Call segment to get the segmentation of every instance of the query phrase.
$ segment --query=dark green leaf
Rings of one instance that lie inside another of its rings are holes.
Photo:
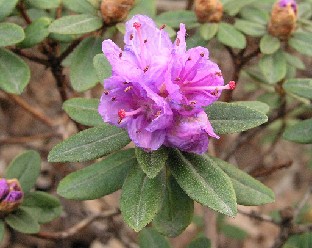
[[[141,231],[140,232],[138,238],[139,240],[139,244],[140,248],[169,248],[171,247],[167,239],[152,228],[145,228]]]
[[[211,158],[215,163],[218,166],[229,176],[232,182],[235,192],[238,204],[242,205],[253,206],[260,205],[273,202],[275,198],[274,199],[274,194],[271,189],[270,189],[244,172],[240,170],[234,166],[220,159],[211,157]]]
[[[214,210],[229,216],[235,216],[237,212],[236,199],[234,190],[230,178],[217,166],[216,166],[214,161],[206,157],[194,154],[182,154],[179,150],[172,151],[169,155],[168,163],[170,167],[170,170],[182,189],[194,200]]]
[[[149,178],[153,178],[158,175],[158,174],[165,165],[166,162],[168,157],[168,152],[166,148],[162,147],[155,151],[147,152],[139,148],[136,148],[136,155],[138,162],[139,165]]]
[[[99,100],[94,98],[90,99],[82,98],[73,98],[64,102],[63,107],[64,111],[75,121],[84,125],[91,126],[96,126],[104,124],[102,119],[98,112],[98,110]]]
[[[98,158],[109,154],[114,151],[119,150],[130,142],[130,140],[126,132],[123,130],[114,126],[108,125],[104,125],[97,127],[91,128],[80,132],[72,136],[68,139],[55,146],[50,152],[48,158],[49,162],[75,162],[86,161]]]
[[[283,247],[284,248],[308,248],[312,247],[312,233],[310,232],[299,235],[294,235],[289,238],[286,243]]]
[[[71,83],[73,87],[76,91],[81,92],[89,89],[95,86],[99,80],[96,74],[96,71],[93,65],[93,57],[101,51],[101,45],[102,41],[101,38],[90,37],[85,39],[84,39],[76,49],[71,61],[70,72],[70,77]]]
[[[3,221],[4,220],[0,220],[0,244],[2,242],[4,237],[5,231],[5,225]]]
[[[30,70],[28,66],[21,58],[9,51],[5,49],[0,48],[0,88],[5,91],[9,93],[17,94],[21,94],[26,86],[29,82],[30,78]]]
[[[283,138],[287,140],[292,141],[298,143],[307,144],[311,144],[312,142],[312,119],[308,119],[300,122],[294,125],[287,128],[283,134]]]
[[[226,23],[220,23],[217,35],[217,39],[222,43],[227,46],[231,46],[230,47],[242,49],[246,47],[246,40],[245,36],[231,25]]]
[[[270,109],[269,105],[267,105],[267,104],[260,101],[237,101],[233,102],[233,103],[241,105],[241,106],[245,106],[255,110],[263,113],[266,114],[268,113]]]
[[[283,85],[283,87],[287,92],[312,100],[312,79],[308,78],[303,79],[305,78],[299,79],[301,78],[297,78],[293,79],[290,79],[286,81]]]
[[[136,2],[135,0],[135,5],[129,13],[128,15],[128,19],[132,18],[135,15],[139,14],[143,14],[148,16],[152,18],[156,15],[156,1],[154,0],[137,0]]]
[[[274,84],[281,80],[285,77],[287,71],[286,60],[281,51],[278,51],[273,54],[269,55],[265,55],[260,59],[259,64],[260,68],[262,72],[266,78],[268,83]]]
[[[183,10],[177,10],[175,11],[170,11],[164,12],[157,16],[155,20],[159,23],[162,23],[174,28],[178,28],[180,27],[180,23],[184,23],[188,29],[194,26],[195,23],[196,25],[197,19],[194,12],[195,11]]]
[[[11,14],[11,13],[14,9],[18,1],[19,0],[9,0],[11,1],[4,0],[0,0],[0,21],[4,19],[6,17]]]
[[[224,5],[224,11],[230,15],[233,16],[237,14],[243,7],[252,3],[256,1],[254,0],[231,0],[233,1],[229,1],[225,4]]]
[[[239,30],[248,35],[256,37],[261,36],[263,36],[266,32],[266,26],[262,25],[263,24],[254,23],[249,21],[238,19],[236,19],[234,26]]]
[[[205,23],[200,26],[199,31],[200,34],[204,40],[209,40],[213,38],[216,34],[218,30],[218,24],[214,23]]]
[[[19,26],[13,23],[0,23],[0,47],[3,47],[15,44],[21,41],[25,38],[25,35],[23,29]]]
[[[293,37],[289,39],[288,44],[300,53],[304,54],[305,55],[312,56],[312,33],[308,32],[296,32],[293,36]]]
[[[284,56],[286,60],[289,65],[293,66],[298,69],[303,69],[301,70],[305,69],[305,65],[301,59],[291,54],[284,52]]]
[[[194,207],[193,200],[189,198],[187,194],[182,190],[172,175],[167,178],[166,186],[166,190],[161,209],[153,221],[153,225],[158,231],[166,236],[173,237],[177,236],[184,231],[187,226],[191,223],[193,215]]]
[[[31,47],[39,43],[45,39],[49,34],[48,28],[51,22],[51,19],[47,17],[43,17],[37,19],[31,23],[31,24],[26,27],[25,32],[26,38],[18,45],[21,47],[26,48]]]
[[[61,1],[59,0],[26,0],[27,4],[29,4],[34,7],[41,9],[51,9],[56,8],[60,5]]]
[[[20,208],[19,209],[5,218],[5,222],[11,227],[16,230],[23,233],[29,233],[27,234],[35,233],[39,232],[40,228],[39,224],[38,223],[31,215],[27,210]]]
[[[103,160],[87,167],[83,169],[72,173],[62,179],[58,187],[57,192],[62,196],[68,199],[85,200],[96,199],[108,194],[112,193],[121,188],[127,174],[130,168],[136,166],[137,162],[135,158],[134,149],[130,149],[128,150],[121,151],[109,156]]]
[[[104,55],[105,54],[97,54],[93,59],[93,63],[98,79],[98,81],[102,83],[105,80],[103,79],[109,78],[112,74],[112,66]]]
[[[195,239],[186,247],[189,248],[211,248],[211,244],[210,240],[205,237],[200,237]]]
[[[267,54],[272,54],[276,52],[280,47],[281,44],[278,38],[274,37],[269,34],[267,34],[263,36],[260,41],[260,49],[262,53]]]
[[[188,49],[198,46],[205,46],[207,45],[207,41],[203,39],[199,32],[197,31],[194,35],[187,37],[186,41],[186,45]]]
[[[102,26],[102,20],[101,18],[97,16],[84,14],[79,14],[81,15],[72,15],[63,17],[56,20],[50,25],[49,30],[51,32],[61,34],[81,34],[90,32],[94,31],[98,29]]]
[[[161,173],[156,177],[152,179],[148,178],[144,172],[137,166],[133,166],[128,175],[122,187],[122,192],[120,206],[121,212],[125,222],[132,228],[137,232],[141,230],[149,223],[150,223],[155,216],[159,210],[161,206],[163,193],[163,181],[164,173]]]
[[[25,152],[16,157],[10,164],[6,171],[5,176],[5,177],[9,179],[14,178],[18,179],[24,192],[28,192],[34,185],[40,172],[40,168],[41,160],[39,153],[35,151],[29,151]]]
[[[97,10],[91,3],[86,0],[63,0],[63,3],[65,7],[77,13],[88,14],[96,14]]]
[[[23,201],[22,207],[27,209],[32,216],[35,217],[40,224],[49,222],[58,217],[59,217],[62,211],[62,207],[59,200],[55,197],[47,193],[43,192],[35,191],[36,192],[31,192],[25,196],[25,197]]]
[[[268,20],[269,20],[269,15],[267,11],[263,9],[261,9],[251,6],[247,6],[242,9],[241,8],[240,14],[244,19],[261,24],[266,25]]]
[[[225,224],[220,227],[220,231],[227,237],[238,240],[244,240],[248,235],[248,233],[242,229],[236,226],[232,225]]]
[[[268,121],[268,119],[266,115],[258,111],[252,109],[248,107],[242,106],[239,104],[231,103],[217,102],[213,104],[208,106],[205,111],[207,114],[212,126],[217,134],[221,134],[241,132],[258,126]]]

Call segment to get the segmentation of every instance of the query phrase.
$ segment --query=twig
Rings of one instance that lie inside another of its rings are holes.
[[[19,11],[21,15],[27,24],[31,24],[32,22],[26,11],[24,3],[24,1],[23,0],[21,1],[17,4],[17,8]]]
[[[12,144],[19,144],[28,143],[44,139],[47,139],[53,137],[58,137],[62,138],[60,134],[54,133],[48,133],[44,134],[41,134],[29,136],[13,137],[8,137],[0,138],[0,147],[1,145]]]
[[[113,209],[115,210],[108,210],[100,214],[94,215],[86,218],[70,228],[64,231],[58,232],[40,232],[33,235],[39,238],[52,240],[56,240],[65,239],[70,237],[76,234],[89,225],[94,221],[99,220],[97,219],[102,219],[118,215],[121,214],[119,210]]]
[[[50,127],[54,127],[54,122],[47,116],[42,113],[42,112],[28,104],[24,99],[19,96],[7,93],[5,94],[13,101],[28,112],[37,119],[41,121],[43,123]]]
[[[11,51],[18,55],[22,56],[32,61],[46,66],[46,67],[50,67],[48,66],[50,65],[48,60],[44,59],[38,57],[27,53],[28,52],[22,51],[23,50],[17,48],[13,48],[12,50],[11,48]]]
[[[191,10],[193,6],[194,0],[187,0],[186,10]]]
[[[312,185],[310,185],[304,195],[300,202],[298,204],[294,211],[294,219],[296,219],[304,206],[306,204],[310,197],[312,193]]]
[[[78,46],[83,39],[82,37],[72,42],[67,48],[59,57],[58,59],[60,63]]]
[[[217,217],[215,212],[205,207],[204,208],[204,213],[205,231],[205,236],[210,239],[211,243],[211,248],[217,248],[218,246],[218,241],[217,222]]]
[[[238,209],[238,213],[242,214],[243,215],[247,216],[256,220],[267,222],[271,223],[278,226],[280,225],[280,223],[276,221],[271,217],[266,215],[264,215],[255,211],[253,211],[247,212],[240,209]]]
[[[262,167],[259,169],[256,168],[250,172],[251,176],[256,177],[261,177],[268,176],[282,169],[288,168],[292,165],[293,161],[291,160],[288,161],[283,163],[277,164],[273,166],[268,168]]]

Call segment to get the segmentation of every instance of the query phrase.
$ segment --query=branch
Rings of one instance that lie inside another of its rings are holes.
[[[76,48],[85,37],[82,37],[72,42],[62,54],[60,55],[58,59],[60,63]]]
[[[33,107],[22,98],[22,97],[15,95],[7,93],[6,94],[9,98],[11,100],[17,104],[28,112],[37,119],[43,123],[50,127],[54,127],[54,122],[49,117],[45,115],[40,111],[36,108]]]
[[[47,139],[54,137],[58,137],[62,138],[63,137],[59,134],[53,133],[47,133],[45,134],[39,134],[30,136],[14,137],[6,137],[0,138],[0,147],[1,145],[12,144],[19,144],[28,143],[40,140]]]
[[[94,221],[101,219],[103,219],[121,214],[119,210],[113,209],[115,210],[108,210],[100,214],[94,215],[91,216],[86,218],[75,225],[71,227],[64,231],[58,232],[40,232],[33,235],[39,238],[52,240],[56,240],[65,239],[71,237],[76,234],[89,225]]]
[[[265,215],[262,214],[255,211],[253,211],[247,212],[240,209],[238,209],[238,213],[242,214],[243,215],[247,216],[256,220],[267,222],[268,222],[275,225],[279,226],[280,224],[279,222],[275,221],[272,217]]]
[[[46,66],[47,67],[51,66],[50,65],[48,60],[44,59],[38,57],[27,53],[28,52],[22,51],[23,50],[16,48],[11,49],[12,52],[16,54],[24,57],[32,61]]]
[[[312,185],[310,185],[304,195],[300,202],[298,204],[294,211],[294,219],[296,219],[304,206],[307,202],[311,196],[312,192]]]
[[[17,6],[17,10],[18,9],[21,15],[27,24],[31,24],[32,22],[26,11],[24,3],[24,1],[22,0],[22,2],[21,0]]]

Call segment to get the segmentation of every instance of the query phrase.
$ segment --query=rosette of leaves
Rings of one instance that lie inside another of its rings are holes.
[[[19,155],[11,162],[6,171],[4,177],[7,179],[12,179],[14,178],[18,180],[23,191],[24,195],[23,201],[16,210],[4,216],[0,221],[0,240],[2,241],[5,231],[5,224],[19,232],[28,234],[37,233],[40,229],[40,224],[47,223],[60,216],[62,209],[60,202],[57,198],[47,193],[39,191],[33,191],[32,189],[35,184],[40,172],[40,166],[41,162],[40,155],[35,151],[29,150]]]
[[[248,205],[260,205],[274,201],[274,195],[271,190],[234,166],[224,161],[207,155],[201,156],[163,147],[153,152],[147,152],[138,148],[123,149],[130,141],[127,132],[122,129],[103,123],[98,113],[97,108],[99,101],[95,99],[73,98],[64,103],[63,108],[68,115],[77,122],[92,127],[76,134],[55,146],[50,152],[48,158],[49,162],[81,162],[99,159],[94,163],[65,177],[60,183],[57,192],[62,196],[69,199],[82,200],[96,199],[122,189],[120,205],[122,215],[126,223],[137,232],[143,229],[148,223],[152,222],[157,231],[167,236],[177,236],[191,223],[193,214],[193,202],[195,201],[216,211],[229,216],[235,216],[237,212],[237,204]],[[221,134],[240,132],[258,126],[267,121],[265,113],[267,105],[258,102],[232,103],[217,102],[206,108],[209,119],[216,133]],[[94,63],[99,75],[104,75],[102,66],[106,60],[103,55],[97,55]]]

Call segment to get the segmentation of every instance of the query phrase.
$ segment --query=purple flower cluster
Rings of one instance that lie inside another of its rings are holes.
[[[15,182],[9,182],[5,179],[0,179],[0,201],[3,202],[14,202],[18,201],[23,197],[23,193],[21,190],[20,186]]]
[[[163,26],[158,28],[148,16],[136,15],[126,23],[126,32],[124,38],[125,47],[123,51],[111,40],[103,40],[102,49],[106,57],[112,66],[112,76],[104,81],[105,89],[100,101],[99,112],[105,122],[127,129],[130,137],[136,145],[148,151],[157,149],[162,145],[179,148],[181,150],[201,154],[207,151],[209,136],[218,138],[213,129],[203,108],[217,100],[223,89],[235,89],[235,83],[231,82],[225,86],[221,71],[215,63],[209,60],[209,51],[203,47],[197,47],[186,50],[185,36],[186,32],[184,24],[180,24],[180,30],[173,44]]]
[[[278,6],[283,8],[289,6],[292,8],[295,13],[297,13],[297,4],[295,0],[279,0],[278,4],[280,5]]]

